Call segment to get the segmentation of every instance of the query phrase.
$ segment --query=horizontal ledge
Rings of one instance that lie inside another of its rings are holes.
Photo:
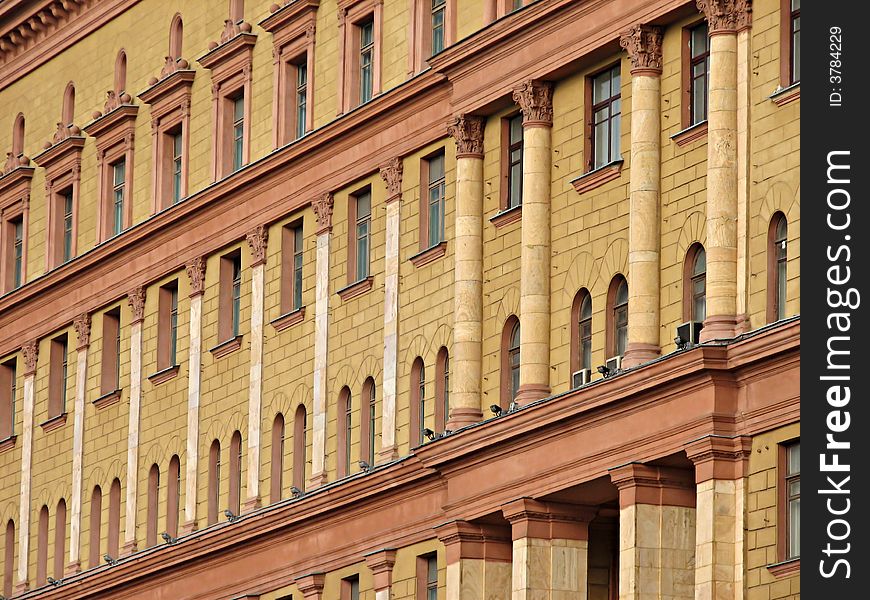
[[[781,106],[797,100],[800,98],[800,81],[783,88],[778,88],[775,92],[768,97],[776,106]]]
[[[121,393],[121,389],[116,389],[112,391],[107,393],[106,393],[95,399],[92,403],[96,409],[100,409],[116,403],[120,400]]]
[[[489,219],[492,224],[497,228],[499,228],[520,221],[522,217],[522,204],[517,204],[519,205],[500,211]]]
[[[50,432],[60,428],[65,425],[68,413],[64,412],[60,414],[50,418],[40,424],[45,433],[49,433]]]
[[[148,376],[148,380],[155,386],[166,382],[174,378],[178,373],[180,369],[180,365],[174,365],[158,371],[152,375]]]
[[[210,349],[209,351],[215,359],[219,359],[237,350],[241,347],[242,335],[238,335],[225,341]]]
[[[447,242],[446,240],[414,255],[409,258],[410,262],[417,268],[421,267],[443,257],[446,254]]]
[[[778,563],[767,565],[767,569],[773,576],[778,578],[800,573],[800,557]]]
[[[683,146],[706,136],[708,131],[708,121],[706,120],[701,121],[701,122],[694,124],[671,136],[670,139],[674,141],[677,146]]]
[[[369,291],[373,285],[373,277],[371,275],[367,277],[349,285],[337,292],[343,302],[359,296]]]
[[[14,447],[16,443],[17,435],[10,435],[0,441],[0,453],[8,450]]]
[[[619,177],[624,161],[620,159],[611,162],[591,171],[590,171],[571,181],[571,183],[577,192],[582,194]]]
[[[270,322],[270,323],[276,331],[281,331],[286,329],[303,321],[305,314],[305,308],[303,305],[302,307],[295,309],[280,316]]]

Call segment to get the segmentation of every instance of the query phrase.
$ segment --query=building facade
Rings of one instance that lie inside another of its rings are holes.
[[[357,600],[779,599],[800,596],[800,266],[800,8],[798,0],[295,0],[283,3],[132,0],[17,0],[0,5],[0,147],[8,149],[0,183],[0,589],[5,598]]]

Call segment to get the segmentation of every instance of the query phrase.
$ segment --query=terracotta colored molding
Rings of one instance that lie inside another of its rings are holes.
[[[387,192],[386,205],[396,200],[400,200],[402,195],[403,169],[403,163],[401,158],[396,157],[380,167],[379,171],[382,178],[386,185]]]
[[[492,525],[483,525],[460,520],[456,520],[438,525],[433,528],[439,540],[444,544],[447,564],[453,564],[463,559],[478,559],[499,562],[512,562],[511,534],[509,528]]]
[[[708,22],[710,35],[726,33],[734,33],[751,26],[752,12],[751,0],[696,0],[697,7],[705,16]]]
[[[523,127],[538,126],[552,127],[553,121],[553,108],[552,104],[553,92],[553,83],[535,80],[530,80],[513,89],[512,98],[520,107],[523,114]]]
[[[484,154],[483,140],[485,124],[485,120],[483,117],[461,114],[448,124],[447,130],[449,136],[454,138],[456,145],[456,158],[483,158]]]
[[[396,550],[391,548],[376,551],[365,555],[365,560],[367,565],[373,574],[373,586],[375,591],[387,590],[391,588],[392,582],[392,570],[396,560]]]
[[[89,313],[84,313],[72,321],[76,331],[77,337],[77,343],[76,350],[82,350],[88,348],[91,330],[91,318]]]
[[[180,369],[180,365],[175,365],[161,370],[147,377],[152,384],[152,385],[156,386],[166,382],[176,377]]]
[[[620,509],[637,504],[644,504],[689,507],[695,507],[696,495],[692,472],[682,469],[652,466],[636,463],[633,463],[610,470],[611,481],[619,490]]]
[[[768,572],[776,578],[781,578],[796,575],[800,573],[800,558],[798,558],[774,564],[767,565]]]
[[[238,335],[215,346],[209,350],[215,360],[222,358],[240,349],[243,336],[242,335]]]
[[[205,258],[200,256],[191,260],[185,265],[185,269],[190,281],[190,286],[191,290],[189,296],[192,298],[204,294],[205,284],[205,279],[206,263]]]
[[[95,408],[99,410],[119,402],[121,395],[121,390],[119,389],[103,395],[92,401]]]
[[[313,573],[297,578],[296,581],[297,587],[303,595],[304,600],[320,600],[325,581],[325,573]]]
[[[662,44],[664,31],[662,27],[643,24],[636,25],[621,33],[619,42],[621,47],[626,50],[632,63],[631,74],[636,76],[647,75],[657,76],[661,75],[663,70],[662,61]]]
[[[131,323],[136,323],[144,321],[145,300],[146,294],[146,289],[143,285],[128,292],[128,303],[132,312],[132,318]]]
[[[303,306],[299,308],[284,314],[271,321],[270,323],[276,331],[282,331],[302,322],[305,316],[305,307]]]
[[[501,228],[516,222],[520,222],[522,219],[522,203],[516,206],[502,211],[489,218],[490,222],[497,228]]]
[[[11,435],[6,438],[0,441],[0,453],[9,450],[15,446],[17,437],[16,435]]]
[[[416,268],[418,268],[431,263],[443,257],[446,253],[447,245],[447,240],[440,243],[410,257],[409,260]]]
[[[769,98],[776,106],[782,106],[798,100],[800,99],[800,81],[788,87],[775,91]]]
[[[6,210],[14,201],[19,201],[25,193],[29,201],[29,191],[30,185],[35,169],[34,167],[29,166],[30,159],[28,159],[28,165],[22,165],[10,170],[4,172],[0,178],[0,210]]]
[[[45,433],[49,433],[55,430],[60,428],[66,424],[67,417],[67,413],[65,412],[50,418],[44,422],[40,423],[40,425]]]
[[[708,129],[708,121],[704,120],[681,131],[671,136],[670,139],[674,141],[676,145],[681,147],[700,139],[706,138]]]
[[[351,284],[341,289],[336,292],[344,302],[362,295],[371,290],[374,278],[373,276],[369,276],[361,280]]]
[[[623,164],[623,160],[618,160],[588,172],[571,181],[571,183],[576,191],[581,194],[585,193],[606,183],[614,180],[620,177]]]
[[[259,225],[253,230],[246,234],[246,239],[250,247],[252,255],[251,267],[266,263],[266,251],[268,239],[268,230],[264,225]]]
[[[688,457],[695,465],[695,482],[700,483],[713,479],[722,479],[733,480],[745,477],[748,473],[748,462],[751,451],[752,439],[747,436],[728,437],[715,435],[710,435],[692,442],[686,446],[686,453]]]
[[[588,523],[596,516],[597,508],[593,507],[535,500],[531,498],[521,498],[502,506],[502,512],[506,520],[512,525],[512,539],[515,541],[523,538],[588,540]]]
[[[23,374],[25,377],[36,374],[36,372],[38,357],[38,340],[31,340],[24,343],[21,347],[24,365],[24,370]]]

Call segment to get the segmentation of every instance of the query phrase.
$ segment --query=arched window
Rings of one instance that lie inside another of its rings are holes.
[[[62,579],[64,575],[65,558],[66,550],[65,546],[67,513],[66,501],[62,498],[58,502],[55,519],[54,559],[54,579]]]
[[[306,467],[306,442],[307,420],[307,412],[305,406],[301,404],[297,407],[294,419],[294,438],[293,442],[294,446],[293,459],[293,485],[301,490],[305,491]]]
[[[69,82],[65,90],[63,98],[62,119],[62,125],[67,126],[72,125],[74,119],[75,99],[75,86],[73,82]]]
[[[519,387],[520,363],[520,322],[516,316],[511,315],[505,323],[502,334],[501,349],[501,382],[500,407],[506,408],[514,401]]]
[[[13,127],[12,146],[12,154],[15,158],[21,156],[24,152],[25,119],[23,113],[19,113],[16,117]]]
[[[784,318],[787,298],[787,264],[788,224],[783,212],[776,212],[771,220],[768,233],[768,308],[767,312],[768,322],[772,322]]]
[[[175,60],[180,59],[182,54],[183,34],[183,23],[181,15],[177,13],[173,18],[170,26],[169,47],[169,57]]]
[[[14,566],[15,554],[15,525],[13,520],[9,519],[6,527],[4,541],[4,553],[3,586],[2,588],[4,597],[11,597],[13,589]]]
[[[373,378],[370,377],[365,380],[362,390],[362,409],[361,414],[362,418],[361,423],[360,460],[366,461],[370,465],[374,465],[375,451],[376,425],[376,387]]]
[[[230,441],[229,472],[230,470],[228,505],[228,509],[235,515],[240,515],[241,481],[242,442],[240,431],[235,431],[232,436]]]
[[[571,321],[571,347],[572,347],[570,368],[572,373],[576,372],[582,369],[591,369],[592,337],[592,296],[586,288],[582,288],[575,296],[572,304]]]
[[[108,520],[109,519],[108,525],[107,554],[115,559],[119,556],[119,541],[120,519],[121,489],[120,479],[115,478],[110,486]]]
[[[160,471],[157,464],[153,464],[149,471],[147,500],[146,543],[147,547],[154,546],[157,542],[158,510],[160,479]]]
[[[446,347],[441,347],[436,358],[435,409],[435,431],[442,432],[446,430],[446,423],[449,417],[449,354]]]
[[[350,472],[352,438],[351,440],[352,426],[352,401],[350,389],[346,386],[342,388],[339,396],[338,406],[337,457],[337,477],[340,478],[347,476]]]
[[[628,285],[623,275],[616,275],[612,280],[608,292],[608,302],[607,357],[623,356],[626,350],[628,339]]]
[[[100,485],[96,485],[93,490],[91,497],[90,507],[89,530],[89,566],[94,567],[100,564],[101,519],[102,515],[102,493]]]
[[[116,59],[114,77],[114,90],[119,96],[121,92],[126,91],[127,62],[127,59],[125,51],[121,49],[118,54]]]
[[[285,426],[283,414],[278,413],[273,421],[272,432],[271,463],[271,479],[270,499],[272,503],[278,502],[282,498],[283,476],[284,448]]]
[[[47,568],[48,546],[49,514],[48,506],[43,505],[40,511],[38,521],[37,556],[36,581],[38,587],[47,584]]]
[[[425,424],[425,366],[421,357],[417,357],[412,364],[410,380],[410,432],[409,437],[410,443],[410,447],[416,447],[423,443],[422,429]]]
[[[167,497],[166,504],[167,508],[166,519],[166,532],[173,537],[177,537],[178,533],[179,510],[180,500],[180,461],[177,455],[173,455],[169,463],[166,491]]]
[[[220,473],[221,469],[220,444],[219,440],[215,439],[210,446],[209,455],[208,480],[207,524],[211,525],[217,522],[220,499]]]
[[[704,248],[700,243],[694,243],[687,252],[684,266],[683,291],[684,321],[703,322],[706,317],[706,256]]]

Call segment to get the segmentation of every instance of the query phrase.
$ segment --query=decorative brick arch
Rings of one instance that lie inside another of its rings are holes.
[[[800,185],[794,191],[789,184],[785,182],[779,181],[774,183],[768,188],[757,214],[754,235],[766,234],[772,216],[778,211],[785,215],[789,225],[789,239],[793,239],[799,236],[800,206]],[[793,224],[795,228],[795,236],[792,231]]]
[[[562,287],[565,303],[563,308],[570,309],[572,302],[578,291],[582,288],[586,288],[591,291],[597,277],[597,273],[596,268],[599,266],[590,252],[582,251],[575,256],[568,268],[565,274],[565,281]]]
[[[515,286],[507,289],[500,302],[498,303],[494,317],[499,327],[497,333],[501,334],[501,328],[506,319],[512,315],[520,315],[520,292]]]
[[[126,478],[126,459],[114,458],[105,469],[101,466],[94,466],[83,468],[83,484],[82,489],[85,490],[99,484],[103,489],[108,490],[113,479],[118,478],[121,480],[123,489]]]
[[[173,435],[167,440],[161,438],[150,443],[146,451],[140,455],[139,465],[144,465],[144,476],[147,481],[147,472],[151,465],[156,464],[160,467],[161,473],[165,473],[169,463],[170,458],[174,455],[178,455],[182,463],[186,455],[184,451],[186,444],[180,439],[178,435]],[[105,483],[104,489],[108,490],[108,486],[111,482],[111,477]],[[103,488],[103,480],[99,482]],[[140,479],[143,474],[140,471]],[[106,476],[101,479],[106,480]]]
[[[213,419],[209,425],[200,435],[200,456],[208,456],[212,442],[217,439],[220,443],[222,452],[229,447],[230,438],[235,431],[243,432],[247,432],[247,420],[245,415],[242,415],[241,411],[237,409],[232,412],[228,419]],[[167,449],[166,454],[165,466],[168,466],[169,458],[174,454],[178,454],[181,459],[181,452],[171,452]]]
[[[604,255],[599,261],[598,278],[597,283],[592,291],[593,295],[597,295],[609,289],[611,281],[615,275],[620,274],[628,279],[628,241],[622,237],[613,241],[608,247]]]
[[[694,211],[686,219],[680,231],[679,237],[675,249],[675,255],[671,258],[672,264],[682,264],[685,258],[686,253],[693,243],[699,243],[706,248],[706,218],[703,212],[699,211]]]

